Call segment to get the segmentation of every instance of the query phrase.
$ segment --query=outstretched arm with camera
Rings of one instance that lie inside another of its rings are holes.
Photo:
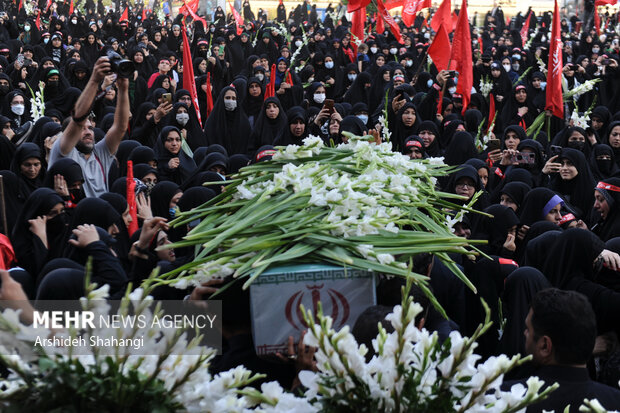
[[[117,91],[117,101],[114,118],[114,122],[104,138],[108,149],[111,154],[115,154],[128,126],[130,109],[128,91],[129,83],[129,79],[120,77],[117,77],[116,81]]]
[[[99,86],[106,75],[110,73],[111,66],[107,57],[102,57],[97,60],[94,66],[92,74],[86,86],[77,101],[72,115],[72,119],[62,135],[60,139],[60,151],[63,156],[67,156],[73,149],[81,138],[82,133],[82,129],[86,126],[88,115],[94,100],[97,94]]]

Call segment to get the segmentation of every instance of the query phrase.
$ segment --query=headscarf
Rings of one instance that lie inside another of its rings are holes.
[[[531,190],[526,196],[521,209],[520,216],[521,225],[526,225],[530,226],[539,221],[544,221],[547,215],[553,208],[559,204],[564,204],[562,198],[550,189],[542,187]]]
[[[592,231],[599,236],[599,238],[605,242],[612,238],[620,236],[620,191],[614,189],[620,188],[620,178],[613,177],[602,180],[602,184],[598,184],[595,190],[604,197],[609,207],[609,212],[604,220],[602,218],[592,227]],[[605,185],[609,185],[609,189],[605,189]]]
[[[598,144],[593,147],[589,162],[590,169],[595,179],[602,180],[617,175],[620,170],[615,161],[615,154],[611,147],[605,144]],[[610,156],[611,160],[597,160],[597,156],[606,155]]]
[[[213,110],[206,122],[204,129],[207,140],[209,144],[219,144],[225,147],[229,154],[246,153],[248,148],[248,140],[251,135],[251,130],[249,122],[245,113],[240,106],[241,102],[237,100],[237,107],[232,111],[225,110],[224,97],[227,91],[231,90],[235,91],[238,99],[239,97],[235,88],[231,86],[229,86],[222,89],[218,98],[214,105]]]
[[[26,198],[36,189],[42,187],[47,169],[44,156],[43,156],[40,148],[36,144],[27,142],[18,147],[15,153],[11,166],[11,171],[21,179],[25,185],[21,187],[24,190],[23,197]],[[37,158],[41,163],[40,173],[33,179],[29,179],[21,173],[21,164],[29,158]]]
[[[14,173],[8,170],[0,170],[0,176],[2,176],[5,196],[5,205],[7,229],[1,232],[10,237],[18,216],[22,210],[26,199],[23,195],[23,191],[21,188],[24,184]]]
[[[269,97],[264,102],[261,110],[254,123],[254,126],[250,140],[251,143],[248,149],[248,153],[252,153],[258,148],[265,145],[271,145],[281,131],[287,127],[287,117],[283,107],[277,97]],[[272,103],[278,106],[279,112],[275,120],[267,117],[266,113],[267,105]]]
[[[188,178],[195,171],[197,167],[192,157],[185,153],[182,146],[177,154],[174,154],[167,150],[165,146],[165,141],[168,137],[170,133],[175,132],[183,139],[180,130],[173,126],[165,126],[159,135],[155,151],[157,157],[157,161],[159,174],[161,180],[168,180],[180,184]],[[179,158],[179,164],[177,168],[173,169],[169,168],[169,161],[174,158]]]
[[[575,167],[578,173],[572,180],[568,181],[563,180],[559,173],[552,178],[550,188],[556,192],[566,197],[571,206],[577,208],[575,215],[576,215],[587,221],[594,202],[594,195],[593,190],[596,183],[590,171],[585,157],[582,152],[571,148],[564,148],[558,158],[559,160],[566,159],[570,161]]]
[[[170,215],[170,202],[175,195],[181,191],[180,187],[176,183],[167,181],[156,183],[151,192],[151,208],[154,217],[162,217],[168,219],[172,218]]]

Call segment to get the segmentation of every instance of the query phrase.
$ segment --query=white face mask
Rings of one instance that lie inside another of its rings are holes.
[[[592,51],[592,53],[598,54],[600,51],[600,49],[598,48],[593,48]]]
[[[511,65],[509,64],[504,64],[503,67],[507,73],[508,72],[511,70]]]
[[[314,94],[314,96],[313,97],[315,102],[321,104],[323,103],[326,97],[327,96],[323,93],[324,94],[318,93],[320,94]]]
[[[540,85],[541,85],[541,89],[545,90],[547,82],[541,82]]]
[[[296,41],[295,42],[295,46],[297,47],[301,47],[303,43],[301,42],[303,41],[298,41],[300,40]]]
[[[406,67],[411,67],[413,65],[413,61],[411,60],[406,60],[405,65],[406,63]]]
[[[432,79],[429,79],[427,82],[427,87],[429,87],[429,88],[433,86],[433,82],[434,83]]]
[[[23,115],[23,114],[25,110],[25,106],[22,104],[19,104],[11,106],[11,109],[13,113],[19,116]]]
[[[77,24],[77,19],[73,19],[71,20],[72,24]]]
[[[397,53],[398,49],[396,48],[390,48],[389,50],[391,54],[395,55]]]
[[[332,61],[328,61],[330,62],[325,62],[325,67],[328,69],[332,69],[334,66],[334,62]]]
[[[517,63],[513,64],[512,63],[512,67],[514,71],[518,71],[520,67],[521,66]]]
[[[47,44],[49,42],[49,38],[44,38],[44,44]]]
[[[256,77],[261,81],[265,80],[264,79],[264,75],[262,73],[258,73],[257,75],[256,73]]]
[[[450,94],[454,94],[455,93],[457,88],[455,87],[452,87],[448,88],[448,90]]]
[[[348,74],[348,79],[352,82],[356,79],[357,75],[358,74]]]
[[[378,49],[377,47],[371,47],[370,50],[373,54],[376,53],[377,53]]]
[[[228,111],[234,111],[237,107],[237,101],[235,100],[226,100],[224,101],[225,109]]]
[[[25,25],[24,28],[24,29],[26,32],[30,31],[31,27],[29,25]]]
[[[181,126],[185,126],[188,123],[189,119],[189,114],[187,113],[177,113],[176,116],[176,120]]]
[[[364,124],[365,125],[367,124],[368,120],[368,115],[363,115],[362,113],[361,115],[357,115],[357,116]]]
[[[308,82],[311,83],[315,82],[314,81],[314,77],[310,77],[309,79],[308,77]]]
[[[424,33],[424,38],[426,39],[430,39],[430,33],[426,32],[428,33]]]

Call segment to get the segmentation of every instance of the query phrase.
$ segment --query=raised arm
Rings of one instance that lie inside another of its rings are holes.
[[[116,81],[117,91],[117,101],[113,124],[106,134],[105,139],[106,144],[111,154],[115,154],[121,141],[123,138],[127,129],[129,121],[130,108],[128,91],[129,81],[127,78],[122,78],[118,77]]]
[[[85,124],[89,114],[100,84],[106,75],[110,73],[111,66],[107,57],[102,57],[97,60],[94,66],[92,74],[86,86],[77,101],[72,115],[72,119],[62,135],[60,139],[60,150],[62,155],[66,156],[71,152],[81,138],[83,128]]]

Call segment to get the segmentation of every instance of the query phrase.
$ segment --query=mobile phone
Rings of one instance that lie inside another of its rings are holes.
[[[24,66],[28,67],[29,66],[32,64],[32,60],[27,58],[24,58],[23,65]]]
[[[535,164],[535,155],[534,153],[524,152],[517,152],[516,154],[512,156],[511,161],[512,163],[525,164]]]
[[[224,53],[225,47],[226,46],[222,45],[219,48],[219,55],[222,55]]]
[[[172,94],[170,93],[166,93],[162,94],[163,101],[169,104],[172,104]]]
[[[562,146],[552,145],[550,147],[550,153],[552,157],[558,155],[560,155],[562,151]]]
[[[325,99],[324,103],[324,107],[328,109],[329,109],[329,111],[330,115],[334,113],[334,100],[332,99]]]
[[[454,70],[452,70],[448,72],[449,77],[452,78],[456,77],[458,74],[458,72]]]
[[[601,63],[603,64],[601,65],[609,65],[610,61],[610,59],[603,59]]]
[[[501,145],[500,140],[498,139],[489,139],[487,143],[487,147],[489,151],[499,150]]]

